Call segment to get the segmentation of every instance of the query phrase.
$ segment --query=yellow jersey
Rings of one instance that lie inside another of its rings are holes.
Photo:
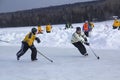
[[[30,32],[30,33],[27,34],[24,39],[23,42],[25,42],[30,46],[32,46],[34,41],[36,37],[36,35]]]

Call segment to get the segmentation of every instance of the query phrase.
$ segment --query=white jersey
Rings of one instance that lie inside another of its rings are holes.
[[[81,43],[85,43],[84,37],[85,39],[86,37],[84,34],[84,33],[81,32],[81,34],[79,34],[75,32],[76,33],[73,33],[71,41],[71,43],[75,43],[80,41]]]

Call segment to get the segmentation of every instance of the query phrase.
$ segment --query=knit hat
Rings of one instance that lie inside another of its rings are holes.
[[[81,31],[81,28],[80,27],[76,27],[76,31]]]
[[[33,33],[37,32],[37,29],[36,28],[32,28],[31,31]]]

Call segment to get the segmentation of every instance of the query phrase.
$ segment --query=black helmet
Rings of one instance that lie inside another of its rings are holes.
[[[80,27],[76,27],[76,31],[81,31],[81,28]]]
[[[37,29],[36,28],[32,28],[31,31],[32,33],[36,33],[37,31]]]

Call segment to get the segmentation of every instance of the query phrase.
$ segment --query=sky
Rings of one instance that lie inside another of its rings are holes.
[[[65,4],[69,4],[78,2],[91,1],[93,0],[0,0],[0,13],[5,12],[12,12],[22,10],[31,9],[36,8],[47,7],[52,6]]]

